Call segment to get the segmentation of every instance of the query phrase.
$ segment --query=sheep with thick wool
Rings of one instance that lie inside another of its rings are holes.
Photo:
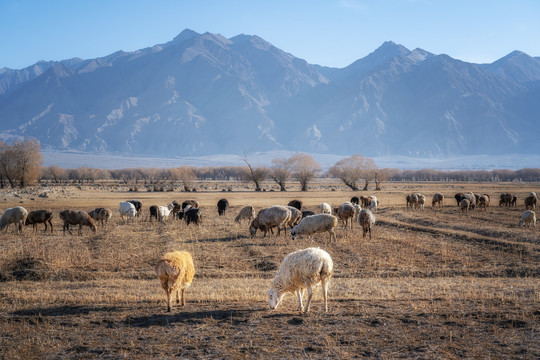
[[[355,216],[356,210],[352,203],[348,202],[345,202],[338,207],[335,212],[339,219],[343,222],[344,226],[344,228],[346,228],[350,218],[350,226],[352,230],[353,228],[353,221]]]
[[[332,209],[330,205],[327,203],[322,203],[320,206],[320,212],[324,214],[330,214],[332,213]]]
[[[338,220],[335,216],[328,214],[314,214],[316,215],[309,216],[302,219],[299,224],[294,227],[291,231],[291,235],[293,240],[298,236],[304,235],[309,236],[317,233],[328,232],[330,235],[329,241],[336,241],[336,237],[334,229],[338,226]]]
[[[308,249],[298,250],[291,253],[286,256],[281,264],[277,273],[272,281],[271,286],[267,293],[269,306],[272,310],[278,307],[286,293],[296,293],[299,303],[298,310],[302,313],[308,313],[313,293],[313,287],[320,283],[322,287],[324,304],[324,308],[327,313],[328,309],[327,300],[329,282],[333,272],[333,262],[329,254],[325,251],[319,248],[306,248]],[[306,289],[308,293],[305,308],[303,305],[303,296]]]
[[[135,220],[135,216],[137,216],[137,212],[136,208],[134,204],[126,201],[127,202],[120,202],[119,205],[119,210],[121,218],[125,224],[127,219],[128,224],[131,217],[133,224]]]
[[[155,271],[159,278],[162,286],[166,293],[167,299],[167,311],[171,312],[171,301],[172,297],[176,292],[176,302],[181,304],[183,307],[185,304],[185,289],[190,286],[194,277],[195,270],[191,254],[185,251],[175,251],[164,254],[163,256],[158,262],[155,267]]]
[[[28,211],[24,207],[18,206],[17,207],[9,208],[5,210],[0,219],[0,231],[5,229],[6,234],[7,230],[10,224],[14,224],[17,228],[17,235],[23,231],[23,226],[25,225],[28,214]]]
[[[535,213],[531,210],[527,210],[522,214],[521,219],[519,223],[519,227],[524,227],[522,226],[529,227],[536,227],[536,217]]]
[[[524,199],[525,207],[526,210],[533,210],[536,208],[537,202],[537,198],[535,193],[532,193]]]
[[[360,225],[361,224],[363,231],[363,238],[365,238],[367,233],[369,232],[369,237],[371,240],[372,234],[372,228],[376,221],[374,214],[368,209],[365,209],[360,212],[359,221]]]
[[[287,224],[287,226],[291,228],[291,229],[295,226],[301,221],[302,217],[302,211],[297,208],[293,206],[287,205],[286,208],[288,208],[291,212],[291,217]]]
[[[251,221],[255,218],[256,214],[255,210],[253,206],[246,206],[242,208],[237,216],[234,221],[239,224],[242,220],[246,220]]]
[[[260,230],[264,232],[264,238],[268,231],[277,226],[278,229],[277,238],[280,234],[282,226],[286,234],[286,227],[291,218],[291,211],[287,207],[279,205],[275,205],[267,208],[260,210],[255,219],[251,222],[250,229],[250,234],[253,238],[256,234],[257,230]]]

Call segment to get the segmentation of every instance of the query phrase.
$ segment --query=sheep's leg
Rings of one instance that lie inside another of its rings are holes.
[[[185,306],[185,293],[184,295],[185,290],[183,287],[181,290],[181,305],[184,306]]]
[[[298,289],[300,290],[296,290],[296,293],[298,298],[299,304],[298,309],[302,314],[303,310],[303,298],[302,300],[304,293],[304,289]]]
[[[309,311],[309,307],[312,299],[313,293],[312,287],[310,286],[307,287],[307,292],[308,294],[306,304],[304,309],[304,313],[307,313]]]
[[[328,312],[327,301],[328,283],[327,281],[323,279],[321,282],[323,293],[324,304],[325,312]]]
[[[176,303],[179,304],[180,302],[180,289],[177,289],[176,294]]]

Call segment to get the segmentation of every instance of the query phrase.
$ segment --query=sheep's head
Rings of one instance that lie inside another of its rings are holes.
[[[257,231],[260,226],[258,219],[256,218],[251,222],[250,229],[250,234],[252,238],[255,236]]]
[[[296,227],[295,226],[292,230],[291,228],[291,235],[293,240],[295,240],[295,239],[297,235]]]
[[[277,308],[281,302],[282,298],[283,298],[284,294],[279,294],[275,288],[270,288],[267,293],[269,307],[273,310]]]

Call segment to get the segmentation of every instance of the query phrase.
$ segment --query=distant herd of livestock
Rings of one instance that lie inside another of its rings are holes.
[[[289,226],[292,238],[302,235],[309,235],[326,232],[330,233],[330,241],[336,240],[335,231],[339,219],[345,228],[350,224],[351,229],[355,220],[361,224],[364,238],[368,232],[371,239],[371,228],[375,223],[375,215],[379,203],[376,196],[357,196],[333,209],[326,202],[320,205],[320,213],[316,214],[312,211],[302,211],[302,203],[299,199],[290,201],[287,206],[276,205],[262,209],[257,214],[252,206],[243,207],[234,221],[238,223],[244,220],[250,221],[250,234],[253,238],[259,230],[265,234],[277,227],[276,237],[280,235],[281,227],[286,232]],[[270,309],[276,309],[286,293],[295,293],[298,298],[298,310],[302,313],[308,313],[313,293],[313,287],[321,282],[325,312],[328,311],[327,302],[328,283],[333,273],[333,261],[327,252],[319,248],[309,248],[291,252],[283,260],[266,295]],[[175,293],[177,303],[185,305],[184,291],[191,283],[194,277],[195,269],[191,254],[185,251],[172,251],[162,256],[154,268],[167,297],[167,310],[171,312],[171,300]],[[174,201],[166,206],[151,205],[149,209],[150,221],[156,220],[161,222],[170,217],[199,225],[202,221],[202,212],[196,200],[188,200],[181,203]],[[32,224],[36,232],[38,223],[42,223],[53,232],[52,218],[54,214],[48,210],[36,210],[28,212],[25,208],[18,206],[5,210],[0,220],[0,230],[5,230],[11,223],[16,224],[18,233],[22,232],[23,226]],[[96,222],[105,227],[113,212],[106,208],[97,208],[89,212],[82,210],[62,210],[58,216],[64,221],[63,232],[70,232],[69,225],[79,225],[78,233],[82,236],[82,226],[87,226],[96,233]],[[458,206],[464,212],[477,208],[486,210],[490,202],[490,198],[488,194],[459,193],[454,196]],[[142,202],[138,200],[129,200],[119,204],[120,215],[124,223],[134,222],[136,217],[140,215],[142,210]],[[525,199],[526,210],[522,215],[519,226],[536,226],[535,210],[537,201],[537,195],[532,191]],[[427,198],[419,193],[413,193],[406,196],[406,208],[423,210]],[[517,206],[517,197],[509,193],[500,194],[499,206]],[[217,204],[219,216],[225,215],[229,205],[228,199],[220,199]],[[433,196],[432,207],[442,207],[445,197],[438,193]],[[307,289],[307,300],[304,307],[302,300]]]
[[[312,211],[302,211],[302,200],[292,200],[285,206],[277,205],[262,209],[257,214],[252,206],[246,206],[241,209],[235,219],[237,223],[246,220],[251,223],[249,229],[252,237],[260,230],[265,236],[269,231],[273,234],[273,228],[277,228],[277,236],[289,226],[293,240],[297,236],[326,232],[330,233],[330,240],[335,240],[334,229],[340,220],[345,228],[357,221],[361,224],[364,238],[368,232],[371,239],[371,229],[375,222],[375,215],[379,203],[376,196],[356,196],[334,209],[327,203],[321,203],[319,215]],[[193,223],[198,225],[202,224],[202,211],[197,200],[187,200],[180,204],[176,200],[166,206],[153,205],[149,207],[150,222],[154,220],[161,222],[169,218],[184,220],[187,225]],[[52,233],[53,229],[52,221],[53,213],[49,210],[36,210],[28,212],[25,208],[18,206],[5,210],[0,219],[0,230],[6,230],[10,223],[16,224],[18,233],[23,231],[23,225],[32,225],[35,232],[38,224],[43,223],[46,232],[49,224]],[[70,226],[79,225],[78,233],[81,234],[82,226],[87,226],[95,233],[97,222],[104,228],[112,215],[111,209],[99,207],[88,212],[83,210],[63,210],[58,214],[63,223],[63,232],[67,231],[71,233]],[[489,194],[457,193],[454,197],[459,208],[465,213],[476,208],[486,210],[490,203]],[[142,211],[142,202],[138,200],[129,200],[119,203],[119,212],[124,223],[134,222],[136,217],[140,216]],[[536,216],[534,212],[537,202],[537,194],[532,192],[524,199],[525,209],[518,226],[536,227]],[[426,197],[419,193],[406,194],[406,208],[424,210]],[[501,193],[498,206],[517,207],[517,196],[510,193]],[[228,199],[220,199],[217,204],[218,215],[225,215],[229,207]],[[444,194],[436,193],[432,199],[432,208],[444,206]]]

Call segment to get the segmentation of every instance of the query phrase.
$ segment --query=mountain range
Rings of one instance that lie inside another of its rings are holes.
[[[28,137],[37,138],[46,150],[73,150],[94,153],[139,154],[157,156],[194,156],[280,150],[342,155],[386,156],[390,155],[432,157],[486,154],[540,154],[540,58],[516,51],[490,64],[467,63],[443,54],[437,55],[421,49],[410,50],[389,40],[368,55],[343,68],[332,68],[311,64],[277,48],[260,37],[242,34],[228,39],[218,34],[206,33],[202,34],[186,29],[170,42],[131,52],[120,51],[101,58],[40,62],[21,70],[0,68],[0,139],[6,141]]]

